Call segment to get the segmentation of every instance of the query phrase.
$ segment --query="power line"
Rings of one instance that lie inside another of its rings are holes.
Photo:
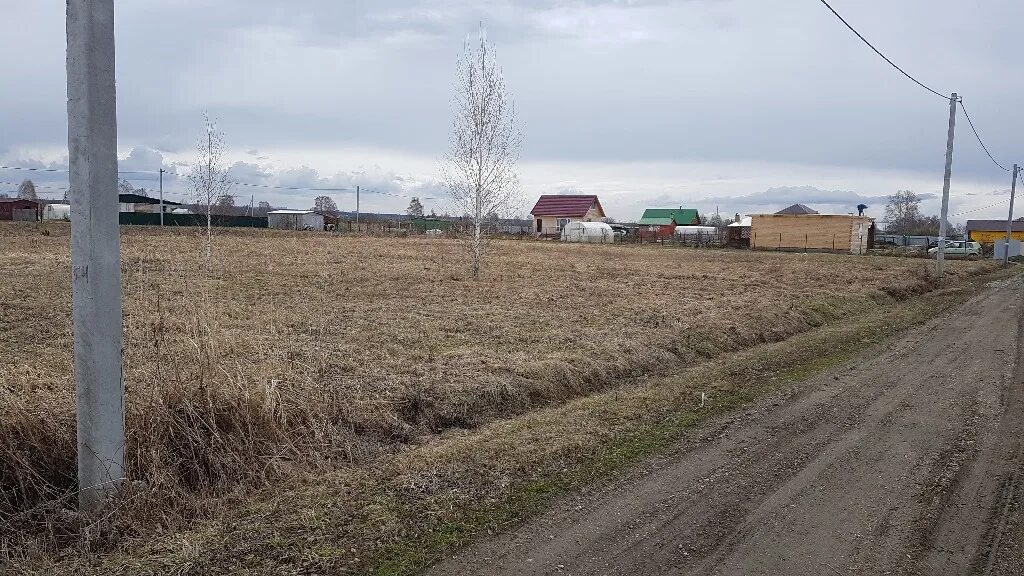
[[[996,207],[1009,202],[1009,198],[1005,199],[993,204],[981,207],[963,211],[948,215],[948,217],[953,217],[980,211]]]
[[[44,168],[30,167],[8,166],[0,166],[0,169],[23,171],[48,172],[53,173],[69,173],[69,169],[57,168]],[[159,171],[118,171],[118,174],[159,174]]]
[[[820,0],[841,22],[880,57],[906,77],[929,92],[945,100],[950,98],[924,84],[918,80],[896,64],[873,45],[860,33],[825,0]],[[1004,171],[1009,172],[1010,170],[997,161],[991,153],[980,136],[963,103],[963,99],[959,97],[957,101],[962,109],[971,129],[985,153],[994,164]]]
[[[312,187],[270,185],[264,184],[246,183],[234,181],[229,181],[228,184],[237,186],[270,189],[297,191],[312,191],[335,192],[354,192],[351,188]],[[164,174],[180,178],[184,177],[184,175],[170,171],[164,171]],[[159,172],[151,171],[139,171],[134,173],[156,174]]]
[[[67,188],[63,188],[55,186],[51,186],[42,184],[37,184],[33,183],[33,185],[36,189],[43,188],[50,189],[58,191],[67,191]],[[0,185],[20,186],[20,183],[8,182],[4,181],[0,183]]]
[[[444,200],[444,198],[423,196],[418,196],[406,194],[398,193],[384,192],[366,188],[361,188],[361,191],[382,195],[404,198],[416,198],[426,200]]]
[[[294,191],[307,191],[340,192],[354,192],[354,190],[347,188],[324,188],[302,187],[277,186],[273,185],[254,184],[237,182],[229,182],[229,184],[245,187],[249,187],[269,189],[287,190]]]
[[[66,169],[44,168],[24,167],[0,166],[0,169],[24,171],[47,172],[70,172]]]
[[[820,0],[842,23],[879,56],[899,72],[912,81],[929,92],[945,100],[949,100],[949,97],[931,88],[915,78],[896,64],[873,45],[848,22],[825,0]]]
[[[1006,168],[995,159],[982,140],[971,119],[961,99],[959,102],[960,106],[963,111],[965,116],[968,121],[969,125],[982,148],[993,163],[1006,172],[1010,172],[1010,169]]]

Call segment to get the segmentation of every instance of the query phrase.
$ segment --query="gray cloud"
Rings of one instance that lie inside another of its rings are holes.
[[[272,176],[271,172],[268,168],[255,163],[250,163],[242,161],[238,161],[231,165],[229,169],[230,178],[249,183],[257,184],[262,183]]]
[[[835,190],[824,190],[811,186],[787,186],[771,188],[767,190],[746,195],[713,197],[702,200],[703,203],[739,203],[749,206],[778,206],[783,207],[798,203],[809,205],[821,205],[850,207],[854,208],[859,204],[865,204],[870,206],[883,205],[888,201],[888,194],[872,195],[863,195],[851,191]],[[931,200],[940,196],[936,194],[925,192],[916,194],[922,200]]]
[[[145,146],[136,146],[131,151],[127,157],[119,160],[118,167],[119,171],[157,171],[161,169],[166,168],[163,155],[158,151]]]
[[[838,190],[825,190],[811,186],[788,186],[786,187],[775,187],[759,192],[743,195],[711,197],[691,203],[706,212],[712,212],[717,208],[728,214],[737,213],[745,214],[758,213],[771,213],[796,203],[804,204],[823,213],[855,213],[859,204],[868,205],[866,213],[871,216],[881,217],[884,213],[888,198],[888,194],[865,195],[850,191]],[[924,204],[926,211],[930,209],[932,202],[940,198],[939,194],[928,192],[918,192],[918,196]]]

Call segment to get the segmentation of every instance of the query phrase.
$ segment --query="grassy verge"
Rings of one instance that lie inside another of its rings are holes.
[[[498,528],[519,523],[540,511],[554,498],[599,482],[667,450],[698,426],[712,418],[739,409],[764,393],[789,387],[836,366],[844,364],[865,351],[959,305],[985,281],[1005,277],[1004,271],[967,284],[927,295],[917,300],[878,311],[844,326],[831,326],[739,355],[716,383],[717,392],[712,401],[697,409],[677,405],[659,421],[643,424],[600,447],[591,455],[580,459],[575,468],[526,483],[510,492],[506,500],[493,506],[466,506],[464,511],[425,535],[400,541],[383,550],[367,572],[379,575],[419,574],[448,551],[470,542],[477,534],[494,532]],[[680,387],[693,388],[692,375],[682,375],[654,385],[662,390]]]
[[[601,482],[658,453],[665,452],[696,427],[740,407],[765,393],[789,387],[809,376],[845,362],[873,346],[964,302],[985,282],[1016,271],[975,278],[903,301],[891,300],[862,315],[830,323],[780,342],[764,344],[717,359],[677,375],[645,380],[470,430],[450,430],[425,445],[381,459],[371,467],[353,467],[269,487],[266,493],[233,506],[213,520],[183,532],[153,536],[127,543],[120,552],[100,558],[81,555],[18,567],[21,572],[129,574],[297,573],[418,574],[447,552],[478,537],[509,528],[542,510],[552,499]],[[701,406],[701,394],[710,399]]]

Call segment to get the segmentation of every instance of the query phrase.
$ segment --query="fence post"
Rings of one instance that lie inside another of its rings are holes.
[[[782,238],[782,234],[780,231],[779,236],[778,252],[779,251],[781,251]]]
[[[805,233],[805,253],[807,253],[808,247],[808,234]]]
[[[833,234],[832,245],[832,251],[834,252],[836,251],[835,244],[835,234]]]

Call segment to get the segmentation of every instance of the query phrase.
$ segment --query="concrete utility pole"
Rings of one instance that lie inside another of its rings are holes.
[[[360,202],[360,187],[361,186],[357,185],[356,194],[356,232],[360,231],[359,230]]]
[[[1016,184],[1020,168],[1017,164],[1014,163],[1012,173],[1011,194],[1010,196],[1009,211],[1007,222],[1007,230],[1004,254],[1004,265],[1008,265],[1009,249],[1012,233],[1012,227],[1015,192]]]
[[[950,111],[948,127],[943,190],[940,219],[940,225],[936,265],[936,272],[939,277],[943,276],[944,259],[947,225],[947,221],[953,151],[956,111],[958,100],[957,93],[953,92],[950,98]]]
[[[79,504],[82,509],[96,508],[123,478],[125,449],[122,369],[122,317],[118,211],[117,138],[115,90],[114,0],[67,0],[67,71],[70,179],[72,194],[72,292],[76,391]]]
[[[162,167],[159,171],[159,179],[160,201],[160,226],[163,227],[164,225],[164,214],[163,191],[163,175],[165,171]]]

